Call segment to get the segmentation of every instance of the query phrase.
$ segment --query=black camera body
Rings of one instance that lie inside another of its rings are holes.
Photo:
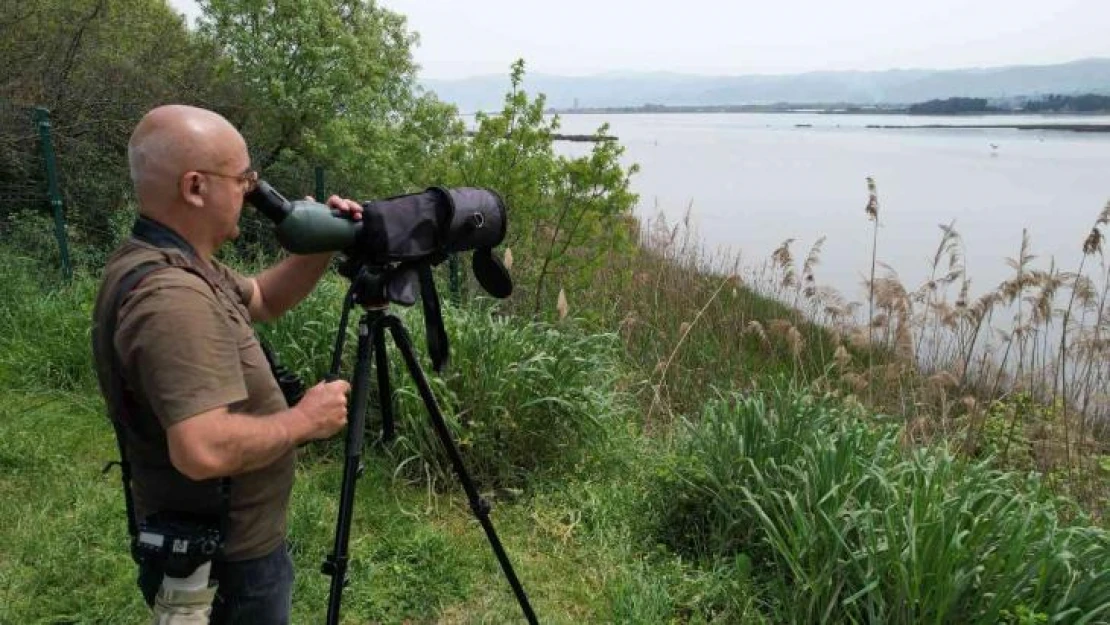
[[[133,553],[137,561],[157,564],[168,577],[187,577],[203,564],[210,561],[220,554],[224,546],[224,537],[218,520],[211,517],[179,512],[159,512],[148,517],[139,524],[138,534],[133,544]]]
[[[261,347],[270,367],[271,372],[285,399],[287,406],[293,407],[302,399],[306,391],[305,383],[299,375],[282,364],[277,355],[267,342],[259,338]]]

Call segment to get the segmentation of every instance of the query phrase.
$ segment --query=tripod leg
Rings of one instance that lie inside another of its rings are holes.
[[[329,370],[325,377],[326,380],[331,381],[339,379],[342,360],[343,349],[345,341],[349,315],[350,310],[354,302],[354,285],[353,285],[345,297],[333,350],[331,365]]]
[[[466,470],[456,446],[446,425],[442,414],[426,376],[420,366],[415,353],[409,336],[399,318],[389,315],[380,322],[390,327],[394,340],[401,352],[407,368],[417,386],[423,402],[439,438],[450,457],[453,467],[461,482],[473,512],[482,526],[494,552],[528,622],[534,625],[537,621],[527,596],[512,567],[511,563],[503,547],[489,518],[490,506],[488,502],[480,497]]]
[[[393,410],[393,399],[391,389],[389,373],[389,360],[385,345],[385,328],[380,324],[375,324],[372,329],[373,347],[375,354],[375,365],[376,369],[379,405],[382,418],[382,442],[386,444],[391,443],[395,436],[395,426]]]
[[[360,458],[363,445],[368,394],[371,344],[368,319],[365,314],[359,321],[357,357],[354,371],[352,395],[348,410],[348,419],[345,448],[345,462],[336,532],[332,552],[322,566],[322,572],[331,576],[327,621],[329,625],[338,625],[343,588],[347,582],[348,548],[356,482],[360,472]]]

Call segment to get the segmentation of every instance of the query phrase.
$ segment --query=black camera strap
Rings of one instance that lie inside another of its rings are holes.
[[[132,269],[119,283],[105,322],[105,326],[95,337],[100,343],[101,353],[111,354],[111,374],[108,389],[108,406],[109,418],[115,431],[120,460],[116,462],[109,462],[104,469],[105,473],[114,463],[120,466],[127,520],[128,531],[134,543],[138,536],[137,520],[131,488],[131,465],[127,458],[125,439],[124,422],[130,420],[131,414],[128,407],[119,358],[114,346],[114,338],[118,313],[123,297],[152,272],[165,266],[160,263],[148,262],[139,265]]]
[[[127,458],[124,427],[139,411],[126,389],[120,360],[114,345],[115,332],[120,308],[124,298],[146,277],[155,271],[173,267],[193,273],[201,277],[210,288],[216,289],[210,278],[198,270],[158,261],[150,261],[138,265],[129,270],[119,282],[104,324],[104,328],[94,328],[94,340],[99,341],[101,353],[110,355],[111,371],[108,386],[108,406],[109,418],[115,431],[120,460],[106,464],[105,472],[115,463],[120,466],[129,534],[132,540],[133,557],[139,530],[131,486],[132,476],[131,465]],[[145,217],[139,217],[132,230],[132,235],[138,240],[156,247],[177,249],[191,259],[196,256],[191,245],[167,227]],[[218,487],[221,503],[219,516],[220,534],[226,538],[229,523],[231,480],[228,476],[219,480]]]
[[[449,359],[449,342],[444,325],[439,297],[436,288],[430,264],[424,263],[419,267],[418,271],[424,317],[426,340],[434,371],[441,373]]]
[[[125,426],[139,411],[126,390],[119,356],[114,347],[114,339],[119,309],[125,296],[141,283],[144,278],[155,271],[173,266],[158,262],[145,262],[131,269],[119,283],[103,328],[97,337],[101,344],[102,353],[111,354],[111,373],[108,391],[109,395],[108,402],[109,419],[112,423],[116,437],[120,460],[116,462],[109,462],[105,467],[105,472],[115,463],[120,467],[128,529],[132,542],[133,557],[139,534],[138,522],[131,485],[132,475],[131,465],[127,456],[125,438]],[[230,477],[224,477],[219,480],[218,489],[220,496],[219,522],[221,535],[227,537],[230,503]]]

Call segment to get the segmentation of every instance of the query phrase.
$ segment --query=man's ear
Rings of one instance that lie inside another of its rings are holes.
[[[204,202],[203,196],[206,190],[206,182],[203,176],[195,172],[188,172],[181,177],[179,183],[179,190],[182,197],[187,204],[196,207],[202,206]]]

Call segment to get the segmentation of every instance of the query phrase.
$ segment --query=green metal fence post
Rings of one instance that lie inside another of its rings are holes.
[[[315,199],[320,202],[326,202],[325,191],[324,168],[321,166],[315,166]]]
[[[67,280],[72,277],[72,271],[69,254],[63,209],[63,204],[59,189],[55,157],[51,135],[51,127],[48,109],[37,107],[34,114],[35,121],[39,131],[44,162],[47,176],[49,199],[53,214],[55,226],[55,233],[60,249],[63,273]]]

